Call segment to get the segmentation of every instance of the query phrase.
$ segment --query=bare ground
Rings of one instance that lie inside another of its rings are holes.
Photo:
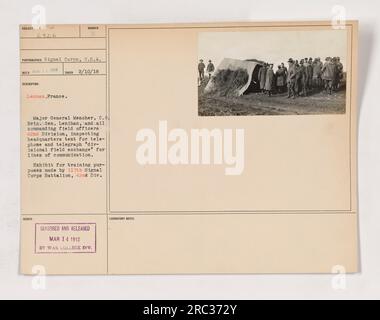
[[[295,99],[287,99],[287,93],[277,94],[270,96],[257,93],[252,93],[238,97],[224,97],[203,93],[204,86],[200,86],[198,93],[198,112],[199,116],[228,116],[261,115],[289,115],[312,114],[344,114],[346,101],[345,98],[346,91],[343,89],[330,95],[323,91],[313,93],[306,97],[298,97]]]

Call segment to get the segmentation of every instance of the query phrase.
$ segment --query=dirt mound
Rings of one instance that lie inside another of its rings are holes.
[[[234,96],[238,95],[238,91],[247,84],[249,80],[249,76],[247,71],[243,68],[239,68],[235,70],[227,69],[218,70],[211,80],[213,83],[212,90],[209,92],[220,96]]]

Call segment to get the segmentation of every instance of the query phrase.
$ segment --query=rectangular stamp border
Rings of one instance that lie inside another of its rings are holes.
[[[89,223],[82,222],[76,223],[73,222],[69,223],[58,222],[56,223],[35,223],[34,244],[34,254],[96,254],[97,252],[97,223],[93,222]],[[95,238],[94,243],[95,241],[95,245],[94,251],[88,252],[37,252],[37,225],[94,225],[95,229]]]

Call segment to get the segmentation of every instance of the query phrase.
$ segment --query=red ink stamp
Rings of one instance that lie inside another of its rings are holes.
[[[35,254],[51,254],[74,253],[96,253],[96,223],[35,223]]]

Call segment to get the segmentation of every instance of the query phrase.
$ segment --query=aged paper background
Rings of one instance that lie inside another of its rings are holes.
[[[107,76],[94,77],[83,85],[82,78],[64,76],[38,80],[46,92],[61,88],[71,97],[69,102],[55,102],[53,110],[49,101],[36,103],[25,100],[26,89],[21,90],[22,115],[21,124],[21,152],[25,155],[25,121],[33,115],[72,114],[80,115],[105,113],[109,116],[108,129],[102,128],[107,137],[107,152],[92,160],[107,162],[107,174],[96,180],[55,181],[49,180],[29,181],[24,170],[32,161],[22,155],[22,215],[21,272],[30,274],[34,265],[43,265],[50,274],[131,274],[200,273],[329,273],[335,265],[343,265],[348,272],[357,272],[356,147],[356,88],[357,22],[347,22],[347,63],[348,77],[346,114],[338,115],[203,118],[197,117],[196,63],[198,59],[198,35],[216,28],[224,31],[277,30],[329,30],[329,22],[309,23],[252,23],[226,24],[106,26],[107,42],[102,38],[85,38],[84,42],[68,38],[45,40],[38,44],[28,39],[21,39],[21,49],[57,49],[73,46],[80,49],[107,49]],[[221,167],[186,166],[182,167],[141,167],[135,161],[136,131],[142,128],[155,128],[160,120],[167,120],[169,127],[194,128],[244,128],[246,137],[245,172],[240,176],[225,176]],[[36,254],[36,223],[96,223],[96,253]],[[75,26],[56,26],[64,34],[73,32]],[[28,93],[38,93],[39,89],[28,88]],[[80,30],[89,30],[83,25]]]

